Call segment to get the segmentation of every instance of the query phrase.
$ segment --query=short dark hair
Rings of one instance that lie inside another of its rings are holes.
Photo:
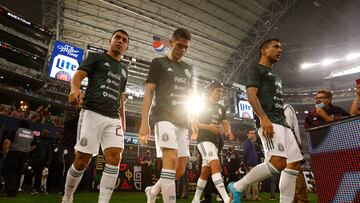
[[[118,32],[120,32],[126,35],[128,39],[128,44],[130,40],[128,33],[125,31],[121,29],[117,29],[119,30],[115,30],[112,34],[111,38]]]
[[[189,40],[191,40],[191,34],[187,29],[181,28],[177,28],[179,29],[175,30],[172,37],[177,39],[179,38],[183,38]]]
[[[324,94],[326,98],[332,99],[332,93],[329,91],[325,90],[321,90],[316,93],[317,94]]]
[[[248,128],[246,132],[247,134],[251,131],[255,131],[256,130],[252,128]]]
[[[259,51],[259,55],[261,55],[261,51],[262,49],[267,47],[270,43],[274,41],[279,42],[280,42],[280,40],[276,38],[273,38],[269,39],[265,41],[259,46],[259,50],[257,51]]]
[[[19,122],[19,126],[18,124],[19,128],[24,128],[29,129],[30,127],[30,125],[28,121],[26,120],[20,120]]]

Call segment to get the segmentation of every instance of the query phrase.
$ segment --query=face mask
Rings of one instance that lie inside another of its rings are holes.
[[[322,102],[320,103],[315,105],[316,108],[321,108],[322,110],[325,106],[324,102]]]

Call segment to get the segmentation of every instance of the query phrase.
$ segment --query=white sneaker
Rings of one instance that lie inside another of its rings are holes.
[[[145,188],[145,192],[147,199],[147,203],[155,203],[156,199],[156,195],[155,197],[152,197],[150,193],[151,189],[151,186],[149,186]]]

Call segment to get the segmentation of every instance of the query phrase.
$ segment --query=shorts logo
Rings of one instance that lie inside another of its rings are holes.
[[[169,137],[167,133],[163,133],[165,134],[162,134],[162,140],[164,141],[168,141],[169,139]]]
[[[283,144],[279,143],[278,144],[278,150],[280,151],[284,151],[284,147]]]
[[[123,134],[122,128],[120,127],[118,128],[116,128],[116,135],[118,136],[122,136]]]
[[[210,152],[208,152],[208,156],[213,156],[213,154],[210,150]]]
[[[87,146],[88,142],[87,138],[86,137],[82,137],[84,138],[81,138],[80,143],[81,146]]]

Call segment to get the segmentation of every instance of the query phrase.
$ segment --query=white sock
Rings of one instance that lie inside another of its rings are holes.
[[[239,192],[243,192],[248,186],[256,182],[259,182],[274,175],[279,173],[279,172],[272,164],[268,162],[265,162],[256,166],[246,175],[240,180],[238,181],[234,184],[235,189],[239,191]]]
[[[107,203],[109,202],[115,186],[118,176],[119,170],[119,166],[114,166],[109,164],[105,164],[105,167],[101,177],[100,186],[99,198],[98,203]]]
[[[63,200],[66,202],[71,202],[73,199],[73,195],[81,180],[85,169],[81,171],[76,170],[73,164],[72,164],[67,173],[65,186],[64,189],[64,193]]]
[[[162,182],[161,175],[159,179],[155,184],[156,185],[151,186],[150,193],[151,197],[155,197],[160,193],[161,189],[161,183],[164,182],[164,179]],[[165,174],[168,173],[173,173],[174,171],[175,170],[166,169],[162,169],[161,174],[164,172]],[[166,179],[165,181],[166,182]]]
[[[176,202],[176,198],[175,179],[175,170],[166,169],[162,169],[160,177],[160,184],[164,203],[174,203]]]
[[[220,173],[216,173],[212,175],[212,179],[214,184],[223,200],[224,203],[229,203],[230,199],[225,188],[224,184],[223,179]]]
[[[299,171],[291,169],[287,169],[286,167],[281,173],[279,185],[280,193],[280,203],[292,203],[294,199],[295,194],[296,180]]]
[[[161,180],[159,177],[159,180],[154,184],[156,185],[151,186],[150,193],[151,197],[155,197],[160,193],[161,189]]]
[[[200,200],[201,195],[203,192],[207,182],[207,180],[202,180],[204,179],[199,178],[197,184],[196,191],[193,199],[195,202],[199,202]]]

